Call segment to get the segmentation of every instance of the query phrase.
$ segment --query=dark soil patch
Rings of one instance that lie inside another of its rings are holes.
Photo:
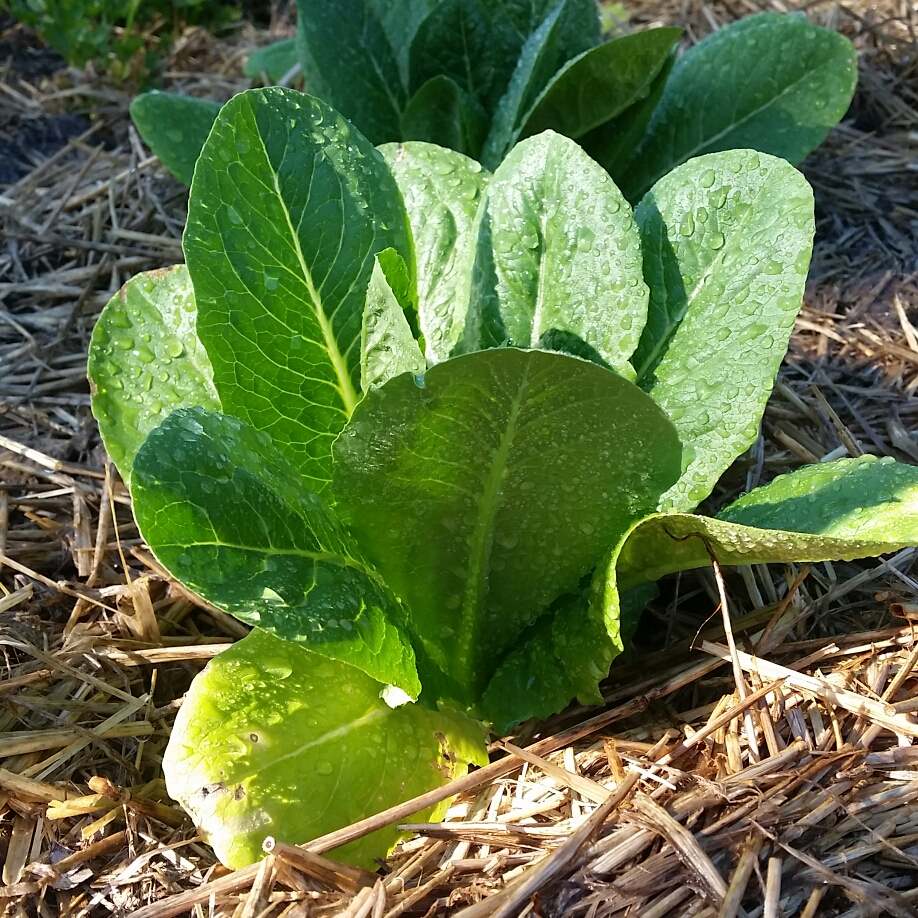
[[[0,185],[8,185],[16,182],[34,168],[35,163],[54,154],[72,138],[80,136],[90,128],[91,124],[88,118],[74,111],[31,118],[14,117],[0,129]]]
[[[0,14],[0,71],[6,71],[6,80],[25,80],[31,83],[44,77],[52,75],[65,66],[65,62],[59,54],[45,45],[33,31],[17,23],[10,14]]]

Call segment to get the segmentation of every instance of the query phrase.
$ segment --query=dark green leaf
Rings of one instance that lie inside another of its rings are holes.
[[[662,176],[693,156],[736,148],[752,148],[781,157],[795,165],[820,144],[848,108],[857,80],[856,54],[852,44],[839,33],[810,24],[803,14],[764,13],[742,19],[715,32],[681,57],[674,68],[645,137],[623,174],[625,196],[635,202]]]
[[[411,44],[418,29],[423,21],[443,0],[386,0],[369,0],[370,7],[381,24],[396,57],[402,84],[407,87],[409,83],[409,57]]]
[[[667,573],[711,564],[706,544],[722,564],[746,564],[793,561],[848,560],[873,556],[918,544],[918,468],[883,459],[865,457],[811,465],[781,477],[738,500],[715,518],[681,514],[656,515],[638,524],[626,539],[618,563],[619,578],[624,585],[657,579]]]
[[[669,415],[689,453],[684,475],[665,497],[661,508],[688,512],[710,493],[723,471],[753,442],[802,301],[814,230],[812,191],[803,176],[785,161],[749,150],[736,150],[699,157],[678,168],[655,185],[635,211],[644,252],[644,276],[651,290],[647,324],[633,360],[639,383]]]
[[[201,406],[210,410],[220,410],[220,402],[213,384],[210,361],[197,336],[194,295],[185,265],[134,276],[105,307],[94,329],[89,354],[88,373],[93,391],[92,408],[107,450],[125,482],[130,482],[134,457],[149,432],[176,408]]]
[[[195,164],[214,122],[222,107],[218,102],[181,95],[153,91],[137,96],[130,105],[130,116],[142,139],[159,158],[172,175],[185,184],[191,185]]]
[[[360,382],[360,342],[366,291],[377,253],[392,247],[413,267],[410,232],[399,189],[380,154],[338,114],[313,97],[287,89],[271,88],[241,93],[225,106],[203,151],[191,193],[184,248],[198,303],[198,331],[213,363],[215,384],[224,410],[271,434],[278,449],[291,459],[312,488],[321,492],[330,477],[330,446],[355,405]]]
[[[603,704],[599,682],[608,676],[611,663],[623,650],[629,647],[644,607],[657,593],[655,584],[642,584],[625,591],[620,598],[616,593],[607,607],[591,603],[590,591],[571,597],[525,632],[498,668],[484,693],[481,704],[482,712],[497,733],[507,733],[521,722],[530,718],[543,719],[564,709],[575,697],[583,704]]]
[[[646,582],[629,587],[622,591],[618,598],[620,607],[620,620],[619,625],[621,640],[626,653],[629,652],[643,613],[648,604],[659,596],[660,592],[656,582]]]
[[[377,386],[402,373],[423,374],[426,369],[426,361],[413,335],[402,304],[407,291],[408,275],[403,261],[392,249],[378,255],[369,286],[363,320],[362,341],[361,386],[364,392],[373,386]],[[385,270],[381,263],[386,255],[391,255],[389,272]],[[394,292],[393,287],[401,291],[401,298]]]
[[[483,727],[460,714],[433,711],[413,703],[391,709],[380,696],[383,686],[360,671],[257,630],[215,658],[193,682],[178,715],[163,762],[168,792],[191,814],[199,830],[225,865],[238,869],[263,857],[262,842],[269,835],[282,842],[301,844],[462,776],[470,763],[487,764]],[[372,868],[376,857],[385,857],[400,835],[396,827],[391,826],[334,851],[331,857]],[[427,820],[438,816],[427,809],[413,818]]]
[[[550,128],[575,140],[602,125],[642,99],[650,92],[653,81],[660,72],[681,32],[679,28],[658,28],[638,32],[609,41],[570,61],[554,78],[540,96],[526,118],[519,135],[524,138]]]
[[[445,76],[435,76],[418,89],[409,101],[402,117],[402,136],[409,141],[424,141],[454,150],[474,158],[478,157],[487,131],[488,119],[481,105],[450,78]]]
[[[573,679],[555,653],[555,643],[552,617],[544,616],[522,635],[517,644],[497,668],[483,695],[480,706],[482,715],[496,734],[510,733],[516,725],[530,718],[543,719],[564,709],[575,696],[576,690]]]
[[[646,95],[613,118],[579,138],[578,142],[588,154],[600,164],[620,187],[625,183],[624,171],[636,147],[644,135],[653,113],[661,98],[676,58],[675,50],[669,55],[660,71],[651,83]]]
[[[277,83],[297,64],[298,59],[295,39],[286,39],[261,48],[250,54],[244,67],[244,75],[251,79],[261,79],[264,74],[271,83]]]
[[[482,155],[482,161],[490,168],[496,168],[517,139],[522,119],[542,89],[546,86],[561,64],[559,46],[563,23],[561,15],[565,8],[565,3],[560,3],[548,12],[545,19],[527,40],[521,52],[508,87],[497,105]]]
[[[630,207],[605,172],[571,140],[549,131],[519,144],[497,170],[488,187],[478,238],[472,298],[473,310],[465,329],[464,350],[473,350],[505,344],[526,347],[554,347],[570,351],[564,337],[581,340],[612,368],[628,378],[635,378],[629,359],[640,337],[647,310],[647,290],[642,277],[640,242]]]
[[[368,0],[297,0],[298,14],[297,50],[308,88],[352,122],[363,134],[376,144],[398,140],[400,136],[401,116],[406,100],[395,52],[375,11],[376,4]]]
[[[409,61],[410,92],[415,93],[427,82],[437,76],[447,76],[483,106],[490,110],[504,86],[498,85],[502,61],[497,57],[499,50],[495,43],[492,24],[483,0],[443,0],[421,23],[412,42]]]
[[[203,597],[238,618],[288,640],[300,642],[325,656],[352,664],[380,681],[398,686],[414,698],[420,691],[412,649],[402,630],[402,612],[399,603],[363,559],[347,533],[318,497],[303,486],[294,468],[273,447],[268,437],[235,418],[196,409],[177,410],[149,435],[135,458],[132,495],[139,529],[159,560],[173,575]]]
[[[403,195],[416,247],[419,323],[426,343],[426,357],[432,363],[449,358],[462,333],[468,308],[470,276],[475,244],[474,222],[490,175],[482,170],[478,163],[458,153],[422,143],[412,142],[399,145],[386,145],[381,150],[393,173]]]
[[[505,79],[509,79],[515,61],[526,41],[545,19],[554,7],[559,6],[559,0],[491,0],[488,7],[495,23],[495,37],[502,50],[502,57],[511,64]],[[599,12],[596,0],[565,0],[562,16],[562,29],[559,39],[559,51],[562,63],[582,53],[600,42],[601,36]]]
[[[556,596],[573,588],[606,549],[679,476],[680,447],[673,428],[650,398],[618,375],[586,361],[554,353],[497,348],[450,360],[431,368],[421,382],[404,375],[369,393],[336,443],[334,492],[358,539],[389,585],[410,607],[411,626],[429,658],[452,682],[446,689],[469,703],[480,694],[496,665],[527,624],[546,611]]]

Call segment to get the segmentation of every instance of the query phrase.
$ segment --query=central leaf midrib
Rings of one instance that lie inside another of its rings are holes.
[[[312,304],[315,316],[323,336],[325,348],[337,378],[337,389],[349,416],[353,412],[358,400],[344,357],[340,350],[330,321],[325,312],[322,297],[315,285],[301,247],[299,237],[293,225],[291,215],[280,189],[278,172],[272,166],[263,136],[256,126],[254,131],[260,142],[267,168],[271,174],[274,191],[285,218],[299,266]]]
[[[549,274],[548,267],[545,263],[548,257],[546,236],[548,219],[547,212],[543,209],[539,218],[539,265],[536,300],[530,335],[530,348],[537,349],[541,338],[541,326],[546,299],[547,275]]]
[[[304,744],[298,748],[277,758],[273,759],[267,767],[271,770],[284,761],[301,755],[313,748],[338,740],[352,732],[367,726],[384,717],[391,712],[378,708],[370,711],[366,714],[331,730],[319,737]],[[252,774],[253,778],[259,772],[255,771]]]
[[[483,486],[477,523],[473,534],[470,573],[462,606],[461,629],[458,642],[459,651],[464,657],[464,682],[468,684],[473,665],[468,653],[477,644],[477,633],[483,623],[480,609],[486,590],[490,572],[488,557],[493,544],[494,524],[500,505],[500,496],[503,473],[517,430],[517,425],[522,404],[528,386],[529,366],[528,362],[511,405],[509,416]]]

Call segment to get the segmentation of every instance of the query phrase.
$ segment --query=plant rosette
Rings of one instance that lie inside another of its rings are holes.
[[[568,138],[547,130],[518,144],[492,175],[460,153],[419,142],[376,148],[325,102],[287,89],[241,93],[220,111],[195,170],[184,242],[186,265],[134,277],[105,309],[93,334],[89,365],[94,409],[107,449],[130,488],[140,532],[164,567],[195,593],[254,628],[196,677],[178,717],[163,763],[170,793],[186,807],[225,863],[236,868],[260,857],[266,835],[298,844],[433,788],[486,759],[486,724],[505,732],[525,718],[549,716],[570,702],[601,703],[599,684],[627,639],[649,585],[666,573],[705,565],[856,558],[918,543],[918,469],[871,457],[824,463],[775,479],[710,518],[691,513],[734,459],[752,444],[801,302],[813,236],[813,199],[807,181],[787,162],[749,149],[695,157],[657,182],[633,211],[603,168]],[[398,835],[387,829],[337,854],[363,864],[386,854]]]
[[[363,0],[298,0],[298,37],[262,49],[250,57],[247,74],[282,79],[298,61],[309,91],[337,109],[372,142],[423,141],[453,148],[495,169],[518,141],[550,129],[577,141],[611,176],[630,202],[638,202],[657,180],[693,156],[737,148],[753,148],[797,163],[820,144],[849,108],[858,75],[854,46],[838,32],[810,24],[804,14],[759,13],[723,27],[676,58],[680,28],[653,28],[602,40],[596,0]],[[130,111],[141,136],[175,176],[190,185],[195,163],[220,106],[206,100],[155,92],[138,96]]]

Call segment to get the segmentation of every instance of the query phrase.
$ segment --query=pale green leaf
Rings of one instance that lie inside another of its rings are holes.
[[[471,300],[473,308],[466,325],[462,347],[467,351],[506,344],[526,348],[545,347],[583,353],[576,344],[577,339],[623,377],[635,378],[629,359],[638,343],[646,316],[648,291],[642,276],[640,241],[630,207],[604,171],[571,140],[549,131],[519,144],[503,162],[489,183],[479,229]]]
[[[712,555],[723,565],[855,559],[872,556],[918,544],[918,468],[872,457],[806,466],[750,493],[714,518],[682,513],[656,514],[636,523],[596,569],[593,584],[592,614],[601,615],[608,621],[620,614],[620,591],[626,592],[673,572],[711,565]]]
[[[330,447],[356,403],[360,380],[360,349],[363,309],[376,254],[391,247],[413,268],[411,235],[399,190],[380,154],[335,111],[311,96],[278,87],[244,92],[225,105],[202,153],[191,192],[184,248],[199,307],[198,331],[213,364],[214,380],[224,410],[271,434],[277,447],[295,464],[312,489],[323,491],[330,476]]]
[[[426,357],[431,362],[443,361],[450,356],[463,331],[468,306],[471,265],[474,255],[475,236],[473,229],[481,201],[490,176],[477,163],[458,153],[422,143],[411,142],[399,145],[385,145],[381,150],[402,192],[414,239],[417,262],[417,290],[420,327],[426,343]]]
[[[92,408],[108,453],[125,482],[130,483],[134,456],[149,432],[176,408],[199,406],[212,410],[220,410],[220,402],[213,384],[210,362],[196,332],[197,314],[194,295],[186,268],[181,265],[134,276],[108,304],[95,326],[89,351],[88,372],[92,390]]]
[[[420,690],[412,648],[404,632],[401,605],[363,558],[352,539],[318,497],[303,486],[295,470],[272,445],[269,437],[234,418],[197,409],[176,411],[148,436],[135,459],[132,489],[135,515],[142,535],[165,568],[205,599],[245,622],[304,645],[327,657],[349,663],[416,698]]]
[[[363,319],[361,381],[362,391],[382,384],[391,378],[402,373],[423,374],[426,369],[426,361],[413,335],[403,307],[382,265],[383,256],[391,253],[393,264],[389,274],[399,274],[398,280],[408,281],[407,269],[399,256],[391,249],[379,255],[371,277]]]
[[[660,508],[689,511],[710,493],[722,473],[757,438],[758,426],[801,305],[814,234],[813,193],[803,176],[785,161],[749,150],[736,150],[699,157],[678,168],[655,185],[635,211],[644,253],[644,276],[651,289],[647,323],[633,360],[639,383],[669,415],[687,449],[685,473],[664,498]]]
[[[878,555],[918,544],[918,468],[897,463],[888,458],[864,457],[806,466],[749,493],[714,518],[676,513],[655,515],[637,523],[599,569],[595,581],[596,601],[603,603],[608,615],[618,602],[616,580],[624,589],[676,571],[711,565],[711,554],[723,565],[797,561],[850,560]]]
[[[589,362],[551,352],[493,349],[449,360],[430,369],[422,380],[403,375],[368,393],[335,446],[334,493],[359,542],[391,588],[408,604],[412,631],[429,659],[436,690],[468,703],[477,699],[498,663],[528,624],[544,613],[558,596],[573,588],[629,526],[651,508],[680,473],[680,447],[674,429],[651,399],[617,374]],[[435,688],[422,669],[424,689]]]
[[[192,684],[179,711],[163,761],[168,793],[190,813],[197,827],[224,865],[239,869],[261,858],[264,839],[268,836],[289,844],[301,844],[461,777],[470,763],[487,764],[483,727],[463,715],[430,710],[414,703],[391,709],[381,697],[384,686],[358,670],[257,630],[212,660]],[[390,826],[330,853],[330,857],[374,869],[374,858],[386,856],[400,835],[396,826]],[[413,817],[424,821],[432,816],[430,809]]]

